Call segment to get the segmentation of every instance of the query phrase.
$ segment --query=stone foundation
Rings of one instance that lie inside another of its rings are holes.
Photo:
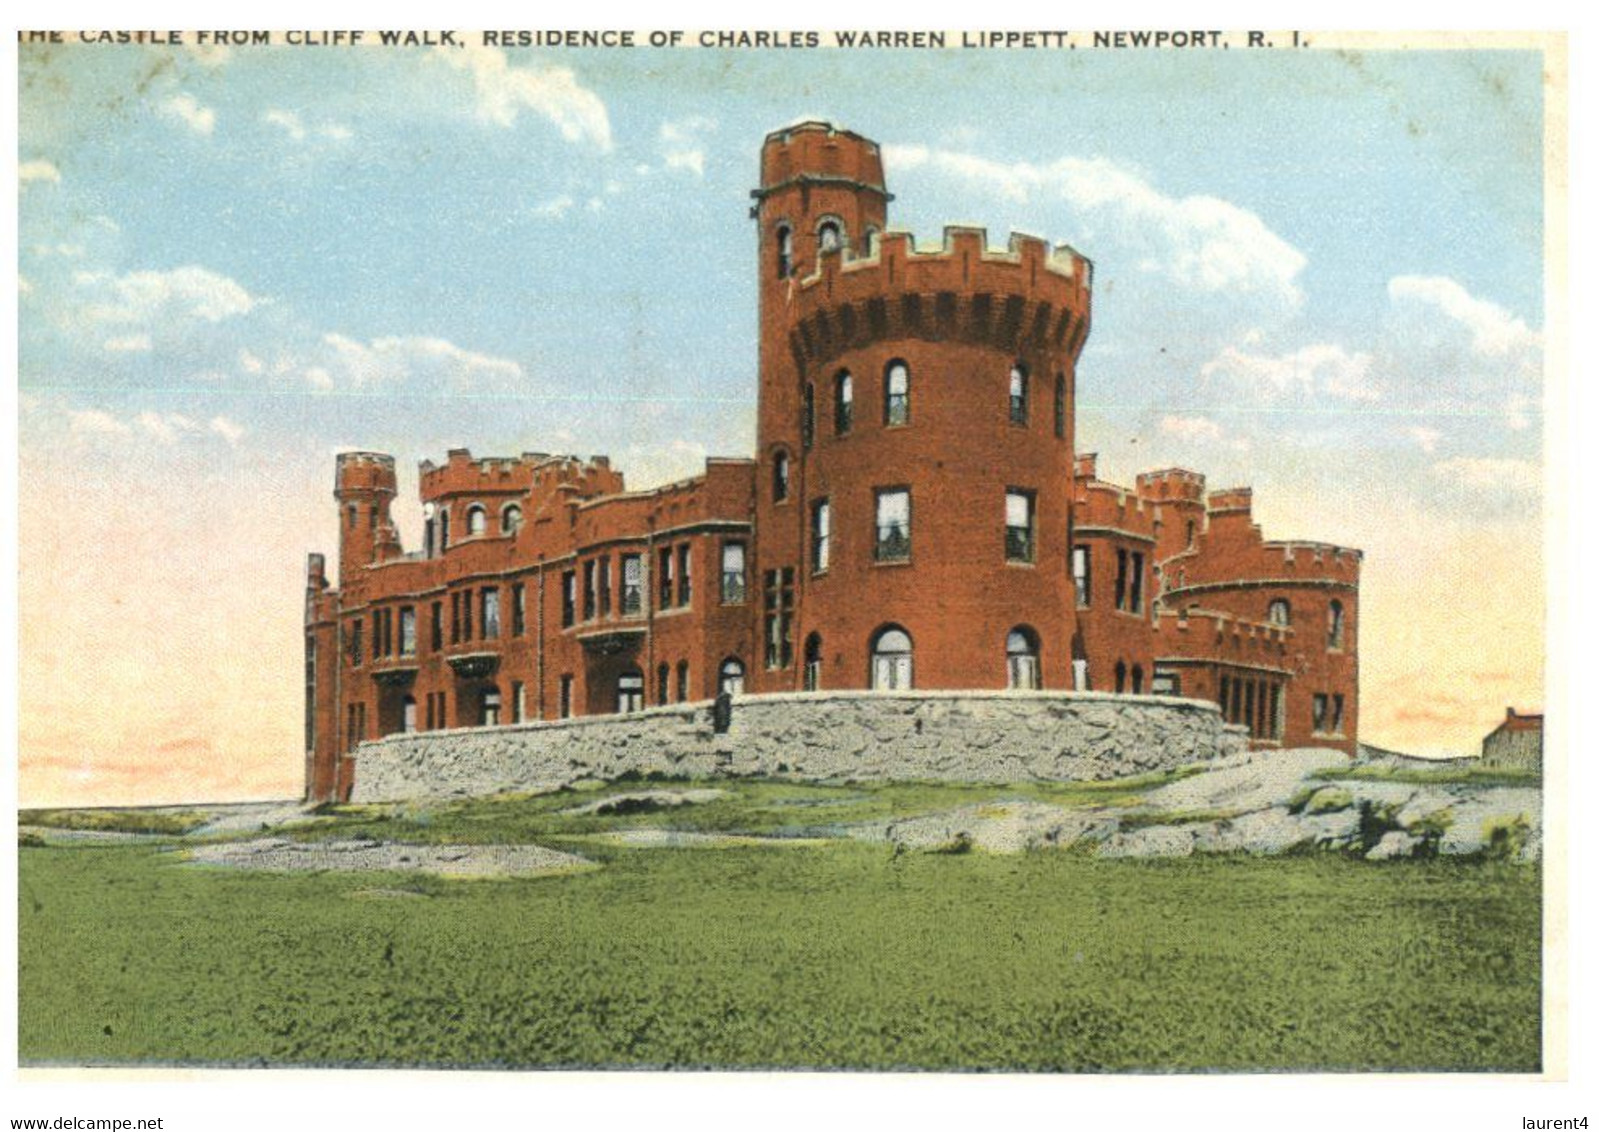
[[[841,692],[738,697],[733,703],[729,731],[715,733],[710,702],[656,708],[637,713],[499,727],[394,735],[356,748],[353,801],[362,802],[552,790],[586,778],[612,779],[629,772],[689,777],[728,775],[785,777],[808,780],[935,780],[989,782],[1103,780],[1152,773],[1244,750],[1247,733],[1225,725],[1215,704],[1185,699],[1100,693],[934,692],[879,693]]]

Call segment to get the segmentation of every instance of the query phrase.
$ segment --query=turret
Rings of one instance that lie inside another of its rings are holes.
[[[353,577],[352,569],[379,561],[382,553],[397,552],[398,544],[389,510],[397,490],[395,464],[392,456],[371,452],[341,453],[337,459],[335,496],[339,509],[341,585],[348,587]]]

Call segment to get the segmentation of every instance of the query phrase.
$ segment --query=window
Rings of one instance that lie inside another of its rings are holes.
[[[1312,697],[1312,731],[1319,734],[1325,732],[1328,714],[1329,700],[1327,695],[1318,693]]]
[[[1143,605],[1144,558],[1143,552],[1131,552],[1131,573],[1129,583],[1129,610],[1134,613],[1142,613]]]
[[[1007,688],[1014,690],[1038,690],[1041,686],[1039,656],[1037,637],[1029,627],[1018,627],[1008,634],[1006,644],[1007,678]]]
[[[481,611],[481,629],[483,639],[488,640],[498,639],[500,632],[500,615],[499,590],[495,588],[485,588],[480,591]]]
[[[1088,661],[1085,657],[1074,657],[1072,662],[1073,668],[1073,688],[1077,691],[1086,691],[1091,690]]]
[[[1117,569],[1114,588],[1114,608],[1118,610],[1124,610],[1128,607],[1126,603],[1128,584],[1128,552],[1123,548],[1118,548],[1116,552],[1117,558]]]
[[[430,647],[434,652],[443,648],[442,601],[436,601],[431,604]]]
[[[1114,669],[1114,689],[1117,694],[1123,694],[1126,687],[1127,669],[1124,661],[1118,660]]]
[[[450,515],[447,507],[441,508],[438,516],[439,528],[439,549],[441,553],[448,549],[450,534]]]
[[[358,517],[358,510],[357,505],[352,503],[347,506],[347,527],[352,530],[356,528]]]
[[[497,688],[491,687],[483,691],[481,698],[481,725],[486,727],[499,726],[501,719],[501,697]]]
[[[1026,426],[1028,417],[1028,375],[1025,367],[1019,361],[1011,368],[1009,382],[1009,420],[1014,425]]]
[[[831,526],[830,503],[826,498],[813,504],[812,511],[811,534],[812,539],[811,554],[811,562],[813,573],[826,572],[830,561],[830,530]]]
[[[485,534],[487,527],[487,511],[482,505],[474,504],[468,508],[467,514],[468,530],[468,536],[475,536]]]
[[[1194,520],[1190,519],[1186,523],[1186,546],[1191,547],[1194,545],[1196,532],[1196,525]]]
[[[599,607],[599,615],[606,618],[611,614],[612,598],[611,559],[608,555],[598,561],[597,581],[596,585]]]
[[[574,685],[574,676],[570,674],[563,674],[560,678],[558,694],[558,718],[563,719],[571,718],[572,713]]]
[[[526,688],[524,683],[520,681],[513,681],[512,686],[511,723],[522,723],[526,717]]]
[[[677,587],[677,604],[684,607],[691,605],[692,589],[691,566],[691,544],[682,544],[677,549],[677,564],[678,568]]]
[[[829,219],[822,222],[818,229],[818,242],[819,252],[823,254],[838,250],[843,243],[840,224],[835,220]]]
[[[722,545],[721,594],[722,604],[742,604],[746,597],[746,548],[743,542],[727,542]]]
[[[774,502],[783,502],[788,498],[790,485],[790,473],[789,458],[786,451],[779,450],[774,456],[773,463],[773,473],[772,494]]]
[[[1035,550],[1034,541],[1034,493],[1015,489],[1008,489],[1005,498],[1005,554],[1007,561],[1029,563],[1034,561]]]
[[[1224,674],[1219,677],[1218,703],[1224,719],[1228,719],[1230,683],[1229,677]]]
[[[814,632],[807,637],[804,652],[804,663],[803,684],[804,690],[813,692],[819,690],[821,686],[822,640],[819,634]]]
[[[904,690],[913,687],[912,656],[912,643],[908,633],[896,626],[888,626],[879,630],[873,639],[871,647],[871,687],[875,690]]]
[[[1077,605],[1080,609],[1089,607],[1091,600],[1091,554],[1089,546],[1074,546],[1072,552],[1072,571]]]
[[[734,696],[743,695],[745,670],[743,662],[736,658],[729,658],[721,665],[719,680],[719,692]]]
[[[512,635],[518,637],[525,635],[526,629],[525,588],[523,584],[518,583],[512,586]]]
[[[598,610],[597,563],[593,559],[583,564],[584,587],[582,617],[585,622],[594,619]]]
[[[776,234],[777,252],[777,279],[787,279],[792,273],[793,251],[793,236],[792,229],[785,225],[778,227]]]
[[[347,638],[346,643],[348,662],[350,666],[359,667],[363,661],[363,623],[359,618],[351,620],[347,627]]]
[[[861,244],[861,256],[870,258],[874,253],[878,233],[875,227],[867,227],[864,231]]]
[[[638,554],[625,554],[621,559],[622,582],[621,612],[623,616],[636,616],[642,612],[642,557]]]
[[[1328,609],[1327,634],[1327,649],[1332,650],[1342,649],[1344,643],[1344,617],[1342,603],[1335,599],[1329,603]]]
[[[1163,671],[1157,668],[1151,677],[1150,692],[1154,695],[1160,695],[1175,696],[1180,695],[1180,680],[1178,674],[1168,671]]]
[[[402,607],[400,611],[400,625],[399,640],[400,652],[402,656],[414,656],[417,650],[416,631],[416,616],[414,607]]]
[[[1134,665],[1131,670],[1131,692],[1135,695],[1142,694],[1144,677],[1143,671],[1141,665]]]
[[[1067,411],[1067,389],[1065,375],[1059,372],[1055,377],[1054,422],[1055,435],[1059,439],[1066,439]]]
[[[676,673],[677,681],[676,698],[679,703],[687,702],[690,694],[690,669],[688,660],[683,660],[678,663]]]
[[[666,547],[659,550],[658,563],[658,607],[664,609],[672,607],[674,588],[674,557],[672,548]]]
[[[461,595],[462,640],[469,641],[473,638],[473,595],[471,589],[465,589]]]
[[[1267,619],[1270,624],[1285,626],[1290,625],[1290,603],[1284,599],[1277,599],[1270,602],[1267,613]]]
[[[657,666],[656,675],[657,679],[656,700],[657,705],[664,705],[669,702],[670,680],[670,665],[664,662]]]
[[[377,505],[371,505],[368,511],[369,529],[376,530],[379,524],[379,509]]]
[[[852,378],[848,371],[840,371],[835,380],[834,417],[835,436],[846,436],[851,431],[853,416],[853,391]]]
[[[885,370],[884,393],[884,424],[891,427],[909,423],[910,408],[909,371],[906,362],[897,359],[890,362]]]
[[[1334,694],[1331,698],[1331,707],[1330,732],[1334,734],[1342,734],[1342,720],[1344,705],[1344,697],[1340,694]]]
[[[417,729],[417,704],[413,696],[406,695],[402,702],[402,732],[407,734],[414,733]]]
[[[881,561],[899,561],[908,560],[911,552],[910,493],[905,489],[887,489],[878,491],[876,495],[876,560]]]
[[[521,529],[523,516],[520,506],[516,504],[510,504],[503,509],[501,522],[502,534],[514,535]]]
[[[815,427],[815,393],[814,384],[808,382],[804,388],[801,427],[802,446],[808,451],[814,442]]]
[[[770,669],[786,669],[792,665],[792,649],[791,638],[794,603],[794,567],[785,568],[765,571],[764,618],[766,667]]]
[[[451,619],[450,640],[452,644],[458,643],[462,638],[461,633],[461,619],[460,614],[461,592],[451,592],[450,598],[451,606]]]
[[[577,591],[576,574],[574,570],[567,570],[562,573],[561,585],[562,603],[562,618],[561,623],[563,627],[570,627],[574,625],[576,620],[576,595]]]

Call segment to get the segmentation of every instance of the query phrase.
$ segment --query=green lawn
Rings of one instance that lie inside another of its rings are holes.
[[[372,1064],[458,1066],[908,1067],[1049,1070],[1445,1069],[1535,1071],[1539,1064],[1539,875],[1531,866],[1455,860],[1374,863],[1328,856],[1269,859],[1102,860],[1068,850],[1020,855],[895,853],[874,843],[670,850],[611,847],[574,830],[542,841],[602,861],[603,869],[540,879],[456,882],[385,875],[276,875],[180,866],[156,845],[21,848],[19,1045],[23,1063]],[[585,796],[463,805],[441,814],[388,817],[385,834],[431,830],[443,840],[501,840]],[[747,829],[821,796],[821,788],[761,786],[746,800]],[[612,819],[609,828],[649,821],[736,827],[712,808]],[[839,809],[890,805],[879,791],[838,790]]]

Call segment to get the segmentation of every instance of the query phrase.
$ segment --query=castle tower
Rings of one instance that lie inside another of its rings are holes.
[[[398,546],[389,510],[398,490],[393,456],[371,452],[348,452],[337,456],[335,498],[338,502],[340,540],[339,549],[340,585],[347,590],[356,579],[356,568],[378,562],[386,552]]]
[[[883,231],[889,195],[876,143],[822,123],[809,122],[769,135],[763,148],[757,204],[761,315],[756,511],[759,538],[752,596],[759,612],[751,691],[914,686],[919,688],[1006,687],[1008,641],[1018,634],[1030,641],[1038,687],[1070,688],[1073,609],[1066,543],[1071,502],[1074,366],[1088,329],[1089,264],[1074,252],[1019,235],[992,252],[981,229],[948,229],[942,249],[919,254],[906,234]],[[904,663],[885,658],[884,639],[909,653]]]

